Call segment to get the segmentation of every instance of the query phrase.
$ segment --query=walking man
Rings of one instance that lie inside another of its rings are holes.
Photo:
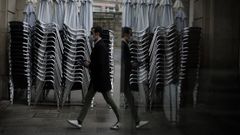
[[[109,46],[105,44],[101,37],[102,31],[103,31],[101,27],[97,26],[92,28],[92,32],[94,40],[94,44],[95,44],[90,57],[90,61],[85,61],[84,64],[85,67],[89,68],[90,72],[91,80],[90,82],[88,91],[86,95],[85,102],[85,103],[77,119],[78,120],[68,120],[68,123],[78,128],[82,128],[82,124],[91,104],[91,102],[96,93],[97,92],[101,92],[106,102],[110,105],[114,112],[117,118],[117,122],[110,128],[114,130],[119,129],[119,116],[118,109],[111,96],[110,89],[111,91],[110,72],[110,65],[109,50]]]
[[[129,79],[131,70],[133,68],[137,68],[138,66],[138,62],[134,62],[130,60],[131,56],[130,57],[129,42],[130,40],[132,35],[132,31],[131,28],[127,27],[124,27],[122,30],[122,40],[121,51],[122,49],[121,58],[121,89],[123,92],[127,100],[129,106],[131,110],[131,114],[135,122],[135,126],[137,129],[142,127],[148,124],[150,122],[146,121],[142,121],[139,119],[138,112],[138,108],[135,104],[134,98],[132,92],[133,91],[138,91],[138,90],[131,88],[130,87]]]

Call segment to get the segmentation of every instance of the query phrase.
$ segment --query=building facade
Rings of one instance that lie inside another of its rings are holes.
[[[121,12],[121,7],[120,9],[121,5],[121,0],[93,0],[93,12]]]

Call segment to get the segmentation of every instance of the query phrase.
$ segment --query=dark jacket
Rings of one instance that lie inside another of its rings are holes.
[[[109,50],[109,46],[106,44],[105,44],[103,40],[99,40],[95,45],[93,49],[90,57],[91,61],[89,68],[90,70],[91,79],[93,86],[94,90],[98,91],[99,92],[106,92],[111,90],[110,72],[110,59],[109,55],[110,51]]]
[[[131,72],[132,68],[137,68],[131,64],[134,64],[132,63],[131,62],[131,55],[128,43],[127,43],[124,41],[122,41],[121,46],[121,79],[120,90],[122,93],[125,89],[126,90],[132,89],[130,90],[136,91],[138,90],[138,86],[136,86],[130,85],[129,79]]]

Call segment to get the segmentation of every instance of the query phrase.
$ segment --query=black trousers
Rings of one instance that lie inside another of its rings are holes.
[[[86,93],[85,103],[79,115],[77,120],[81,123],[83,122],[91,105],[91,102],[97,91],[93,89],[93,87],[92,82],[90,82],[87,94]],[[114,112],[116,116],[118,121],[119,121],[119,116],[118,109],[115,103],[112,98],[110,91],[106,92],[102,92],[102,94],[104,98],[108,105],[110,105]]]
[[[141,120],[139,120],[138,112],[138,108],[135,104],[134,96],[133,96],[132,92],[129,87],[128,88],[123,90],[125,96],[127,100],[127,102],[131,110],[131,114],[135,122],[137,123]]]

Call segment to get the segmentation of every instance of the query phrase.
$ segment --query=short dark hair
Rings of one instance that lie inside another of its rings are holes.
[[[124,37],[124,34],[131,34],[129,33],[133,30],[129,27],[123,27],[122,30],[122,37]]]
[[[93,32],[96,33],[98,32],[100,35],[101,36],[103,31],[102,27],[98,26],[96,26],[92,28]]]

